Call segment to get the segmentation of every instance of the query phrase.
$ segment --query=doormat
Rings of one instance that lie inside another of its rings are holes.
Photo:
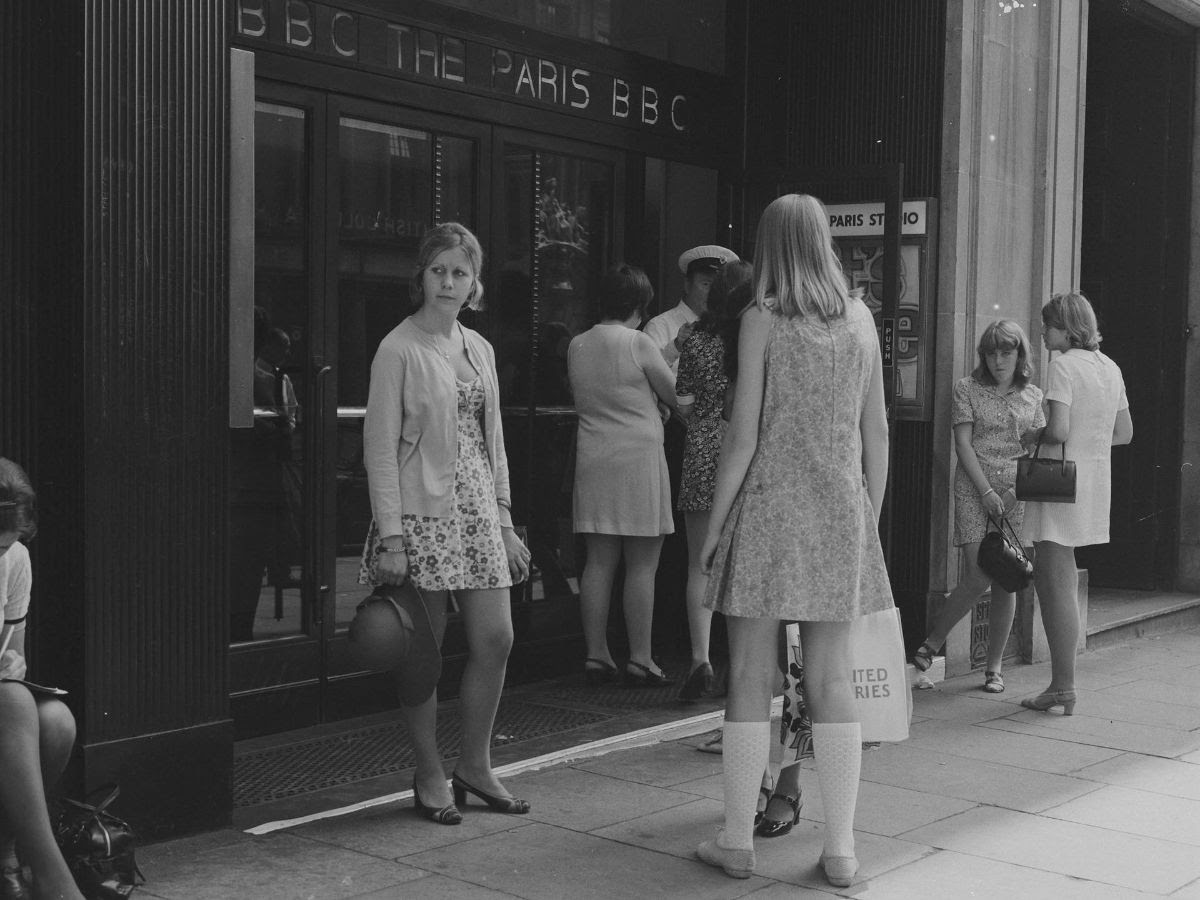
[[[399,772],[412,767],[416,760],[403,722],[398,719],[273,747],[234,754],[234,807],[248,807]],[[523,686],[501,699],[493,732],[493,746],[502,746],[543,737],[610,720],[630,712],[662,707],[688,709],[677,702],[678,684],[652,688],[626,688],[618,684],[590,687],[577,676],[530,686]],[[453,703],[439,713],[438,743],[447,758],[456,757],[461,741],[461,724]]]

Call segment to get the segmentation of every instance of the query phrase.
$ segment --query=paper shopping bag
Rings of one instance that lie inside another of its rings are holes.
[[[852,665],[852,683],[864,742],[886,741],[895,742],[908,739],[912,707],[899,612],[894,606],[882,611],[862,616],[851,624],[850,653]]]

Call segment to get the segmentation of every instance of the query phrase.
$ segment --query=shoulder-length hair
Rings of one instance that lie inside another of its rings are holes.
[[[1020,389],[1026,386],[1033,374],[1032,355],[1028,338],[1018,323],[1012,320],[1002,319],[993,322],[986,327],[980,338],[977,349],[978,364],[971,374],[978,383],[994,386],[996,382],[986,362],[987,354],[999,350],[1017,350],[1017,361],[1014,369],[1013,382],[1014,386]]]
[[[779,312],[788,317],[816,315],[825,320],[843,316],[849,299],[847,281],[833,246],[827,213],[822,203],[810,195],[787,194],[778,198],[767,207],[759,221],[754,261],[755,280],[754,301],[760,305],[769,297],[776,298]]]
[[[611,320],[624,321],[630,318],[635,311],[644,316],[646,308],[654,295],[653,288],[643,269],[626,263],[619,263],[601,276],[597,290],[599,305],[599,313],[601,320]]]
[[[725,322],[736,319],[744,309],[745,299],[740,301],[740,306],[730,300],[736,287],[751,280],[753,271],[749,262],[739,259],[724,264],[717,272],[713,279],[709,292],[705,311],[701,316],[696,326],[697,330],[708,331],[718,333]]]
[[[1055,293],[1042,308],[1042,319],[1044,325],[1066,331],[1071,347],[1086,350],[1098,350],[1102,340],[1094,310],[1089,302],[1080,292]]]
[[[480,277],[483,265],[483,252],[479,241],[469,229],[457,222],[447,222],[430,228],[423,237],[418,249],[417,262],[410,285],[410,293],[414,309],[419,309],[424,304],[423,287],[423,278],[425,271],[439,254],[449,249],[462,248],[473,269],[474,281],[466,306],[472,309],[479,309],[483,294],[483,287]]]
[[[0,533],[16,532],[22,541],[27,541],[34,537],[37,531],[36,495],[27,474],[18,464],[6,458],[0,457]]]

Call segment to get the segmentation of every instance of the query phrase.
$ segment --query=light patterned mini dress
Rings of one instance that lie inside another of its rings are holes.
[[[726,615],[801,621],[847,621],[894,606],[874,515],[863,472],[860,422],[880,348],[872,315],[861,300],[851,299],[842,317],[825,322],[815,315],[791,317],[774,314],[765,352],[765,386],[756,452],[723,527],[707,588],[705,605]]]
[[[952,425],[972,423],[971,445],[979,465],[991,488],[1002,494],[1015,486],[1017,460],[1026,453],[1022,442],[1035,430],[1045,426],[1041,390],[1030,383],[1001,393],[995,385],[983,385],[972,376],[967,376],[954,384]],[[987,513],[977,489],[959,460],[956,469],[954,487],[954,545],[959,546],[980,542],[989,529]],[[1025,504],[1017,501],[1005,516],[1014,532],[1020,534]]]
[[[458,454],[456,458],[452,517],[402,515],[402,536],[407,554],[410,580],[420,589],[433,591],[507,588],[513,584],[503,543],[494,483],[482,427],[485,404],[485,393],[481,378],[477,377],[469,382],[457,381],[458,409]],[[360,564],[359,583],[377,585],[378,548],[380,540],[376,524],[372,521]]]

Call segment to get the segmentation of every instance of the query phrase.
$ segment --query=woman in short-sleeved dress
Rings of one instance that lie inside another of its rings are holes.
[[[958,460],[954,484],[954,544],[962,549],[961,579],[931,621],[929,633],[912,658],[916,669],[925,671],[957,622],[971,611],[990,582],[989,621],[989,643],[983,690],[992,693],[1004,692],[1002,669],[1004,652],[1015,613],[1015,596],[990,578],[977,564],[980,544],[989,529],[989,516],[1000,525],[1006,517],[1012,534],[1020,533],[1024,504],[1016,500],[1014,488],[1018,458],[1025,456],[1025,447],[1045,424],[1042,408],[1042,392],[1028,381],[1033,372],[1028,341],[1018,322],[1001,320],[989,324],[982,334],[977,349],[978,363],[973,373],[954,385],[952,422]]]
[[[1122,374],[1117,364],[1099,350],[1101,336],[1090,304],[1080,293],[1056,294],[1042,309],[1044,347],[1053,354],[1046,380],[1047,424],[1043,432],[1041,454],[1055,456],[1061,453],[1076,464],[1076,499],[1074,503],[1027,502],[1022,536],[1035,545],[1035,581],[1051,655],[1052,671],[1050,687],[1039,696],[1021,701],[1023,706],[1044,711],[1061,705],[1066,715],[1072,714],[1075,704],[1075,660],[1079,629],[1077,571],[1074,547],[1108,543],[1111,487],[1111,447],[1132,441],[1133,428]]]
[[[700,567],[700,553],[707,530],[721,444],[726,430],[727,401],[736,371],[736,351],[738,316],[750,300],[749,285],[751,265],[738,259],[723,265],[714,277],[704,313],[681,349],[676,386],[679,412],[687,426],[677,507],[684,514],[688,549],[686,600],[692,658],[690,673],[680,691],[679,700],[692,703],[713,689],[714,674],[709,658],[712,613],[703,604],[707,580]]]
[[[799,620],[815,762],[825,810],[825,840],[820,862],[831,885],[849,886],[858,868],[852,830],[861,762],[861,738],[851,681],[850,624],[860,616],[894,607],[878,533],[878,521],[887,475],[887,430],[880,349],[872,315],[862,301],[850,295],[833,246],[825,207],[811,196],[785,195],[770,203],[759,222],[754,263],[755,304],[742,318],[733,418],[723,447],[703,557],[710,572],[706,604],[726,615],[729,633],[731,667],[723,746],[725,828],[697,849],[701,859],[735,877],[748,877],[754,871],[753,825],[761,774],[768,758],[770,699],[778,679],[776,650],[780,620]]]
[[[651,339],[636,329],[654,292],[643,270],[621,264],[601,277],[598,292],[602,321],[573,339],[568,348],[568,373],[578,417],[573,505],[574,530],[585,538],[587,556],[580,587],[580,605],[587,652],[584,666],[585,678],[594,685],[612,680],[618,671],[607,642],[608,610],[618,563],[624,558],[625,574],[622,594],[630,652],[622,677],[631,686],[667,685],[669,681],[651,655],[654,579],[664,535],[674,532],[669,478],[663,446],[663,426],[657,403],[675,406],[675,377]]]

